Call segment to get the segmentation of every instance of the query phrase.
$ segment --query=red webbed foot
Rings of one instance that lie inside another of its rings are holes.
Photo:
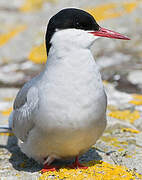
[[[46,163],[41,171],[42,174],[46,172],[53,171],[57,171],[58,169],[58,167],[49,165],[47,164]]]
[[[74,163],[73,164],[68,166],[70,168],[78,169],[76,168],[83,169],[87,169],[89,167],[85,166],[79,162],[79,160],[78,156],[77,156]]]

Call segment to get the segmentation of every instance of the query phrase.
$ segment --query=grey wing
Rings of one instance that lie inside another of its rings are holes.
[[[33,116],[38,107],[38,99],[39,101],[38,93],[38,89],[35,87],[29,87],[32,85],[26,85],[18,94],[15,100],[14,105],[14,109],[11,115],[12,121],[12,129],[15,134],[20,140],[25,141],[27,137],[29,132],[34,126]]]

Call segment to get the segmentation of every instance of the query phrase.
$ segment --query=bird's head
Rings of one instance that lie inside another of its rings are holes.
[[[100,27],[97,23],[93,16],[86,12],[82,10],[73,8],[68,8],[60,11],[50,19],[48,25],[46,35],[46,41],[47,55],[48,53],[52,43],[52,38],[54,34],[57,39],[58,37],[58,42],[62,42],[60,41],[65,40],[69,43],[72,43],[69,45],[74,45],[74,43],[75,43],[81,46],[87,47],[91,45],[98,37],[104,37],[118,39],[129,40],[129,38],[114,31],[109,30],[105,28]]]

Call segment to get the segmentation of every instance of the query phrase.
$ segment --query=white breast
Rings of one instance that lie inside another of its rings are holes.
[[[36,117],[42,132],[45,132],[47,143],[49,154],[56,151],[56,156],[60,157],[73,156],[80,153],[90,147],[90,145],[94,144],[103,131],[106,125],[105,118],[106,102],[106,98],[103,87],[101,78],[94,60],[91,53],[89,49],[84,50],[80,49],[69,53],[68,55],[61,58],[57,58],[54,62],[53,58],[48,60],[47,67],[40,83],[39,84],[39,92],[40,96],[39,107],[39,112]],[[59,150],[54,143],[58,144]],[[55,53],[54,56],[55,59]]]

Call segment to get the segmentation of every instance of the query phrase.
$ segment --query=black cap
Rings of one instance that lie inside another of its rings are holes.
[[[57,29],[61,30],[62,29],[67,29],[72,28],[86,30],[91,30],[95,31],[99,30],[99,26],[93,17],[93,16],[86,12],[80,9],[71,8],[67,8],[60,11],[50,19],[48,25],[46,35],[46,41],[47,55],[48,55],[50,47],[51,47],[50,41],[52,37],[52,36],[56,30]]]

